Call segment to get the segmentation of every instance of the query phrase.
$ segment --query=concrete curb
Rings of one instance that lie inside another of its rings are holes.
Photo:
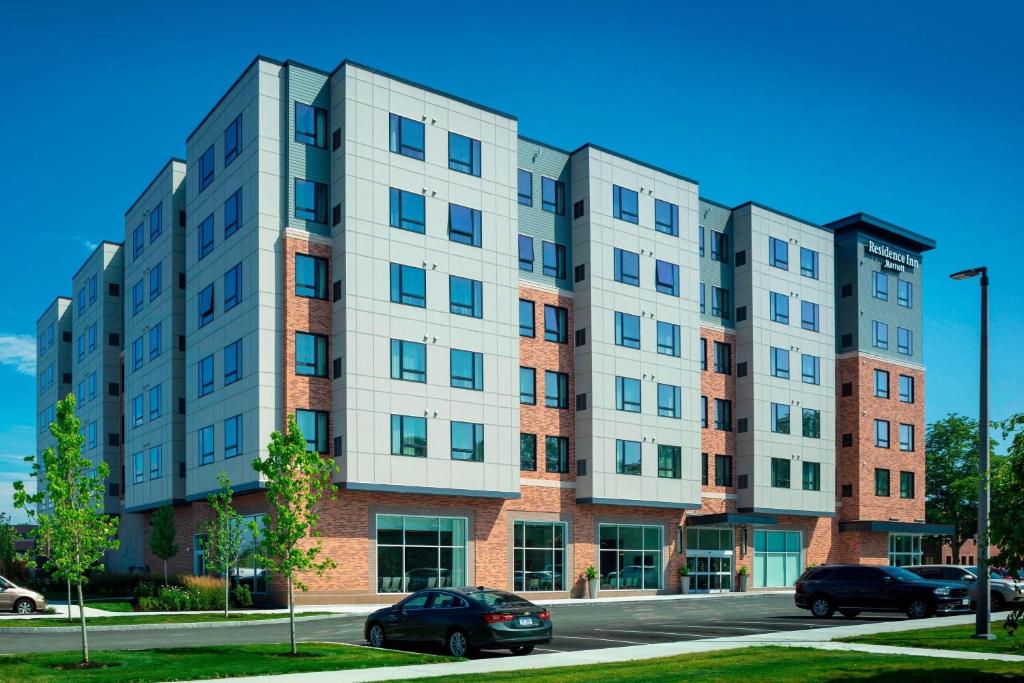
[[[211,628],[224,628],[257,625],[268,625],[287,624],[290,620],[286,618],[277,619],[249,620],[242,620],[230,622],[184,622],[164,624],[151,624],[91,625],[87,628],[89,632],[96,632],[130,630],[168,630],[184,628],[194,629]],[[53,627],[0,627],[0,635],[7,634],[71,633],[80,633],[80,626],[55,626]],[[347,615],[339,614],[304,616],[296,614],[296,622],[308,622],[331,619]]]

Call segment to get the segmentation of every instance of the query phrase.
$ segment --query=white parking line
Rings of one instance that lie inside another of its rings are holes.
[[[644,630],[611,629],[610,629],[594,629],[598,631],[607,632],[636,633],[641,634],[663,635],[672,636],[682,636],[700,638],[714,637],[703,634],[682,632],[673,632]]]
[[[732,630],[758,632],[764,632],[766,629],[723,625],[719,626],[713,625],[704,625],[686,624],[681,626],[685,629],[725,630]],[[598,628],[597,631],[619,631],[623,629],[608,629]],[[639,632],[649,632],[647,631],[636,631]],[[751,623],[746,621],[743,623]]]
[[[561,650],[551,649],[545,648],[535,648],[535,651],[544,652],[546,652],[561,653],[565,651]]]
[[[578,636],[556,635],[556,638],[572,639],[591,640],[606,642],[624,643],[634,645],[647,645],[651,643],[640,642],[615,639],[592,637]]]

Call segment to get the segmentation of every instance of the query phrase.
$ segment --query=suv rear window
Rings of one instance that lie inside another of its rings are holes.
[[[831,567],[818,567],[807,570],[803,577],[803,580],[828,580],[832,578],[833,570]]]
[[[467,596],[487,606],[528,606],[532,604],[528,601],[520,597],[513,594],[501,591],[475,591],[467,594]]]

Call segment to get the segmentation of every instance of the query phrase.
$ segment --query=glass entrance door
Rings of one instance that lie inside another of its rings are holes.
[[[687,532],[687,566],[689,571],[691,592],[727,592],[732,590],[733,582],[733,533],[731,529],[704,528],[689,528]]]

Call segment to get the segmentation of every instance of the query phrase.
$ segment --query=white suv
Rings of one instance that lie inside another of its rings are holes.
[[[919,575],[923,578],[950,581],[959,581],[967,584],[970,597],[973,605],[977,596],[977,584],[978,570],[976,566],[962,565],[936,565],[929,565],[909,566],[905,568]],[[993,612],[1024,606],[1024,583],[1014,581],[990,569],[991,608]]]

